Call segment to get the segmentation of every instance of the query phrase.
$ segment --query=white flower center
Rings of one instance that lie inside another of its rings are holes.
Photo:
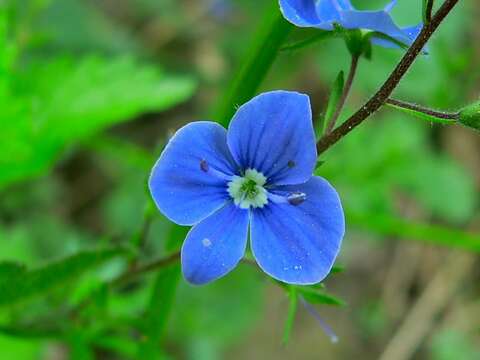
[[[232,180],[228,184],[228,192],[236,205],[243,209],[247,209],[251,207],[256,208],[261,208],[268,202],[267,197],[267,192],[263,186],[266,184],[266,178],[262,173],[257,171],[254,169],[247,169],[243,177],[239,176],[234,176]]]

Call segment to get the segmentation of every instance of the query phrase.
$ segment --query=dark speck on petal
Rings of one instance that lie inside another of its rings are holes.
[[[200,169],[205,172],[208,172],[209,168],[208,162],[205,160],[203,158],[200,162]]]

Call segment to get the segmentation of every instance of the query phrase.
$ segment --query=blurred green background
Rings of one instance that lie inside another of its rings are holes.
[[[345,270],[326,279],[327,290],[347,303],[343,308],[317,304],[316,308],[341,339],[333,345],[313,316],[300,305],[288,344],[281,344],[288,307],[288,295],[253,266],[242,265],[220,281],[204,287],[192,287],[177,278],[176,266],[146,274],[117,286],[105,286],[135,262],[161,258],[177,247],[183,233],[155,211],[153,218],[146,182],[149,171],[169,136],[183,123],[207,118],[221,98],[255,36],[255,32],[274,1],[242,0],[0,0],[0,261],[0,359],[370,359],[423,359],[446,360],[480,359],[480,275],[476,254],[454,246],[439,246],[436,242],[460,245],[466,232],[477,235],[480,228],[480,137],[475,132],[456,126],[435,126],[385,108],[326,153],[318,173],[337,187],[347,212],[347,233],[338,263]],[[480,90],[480,6],[476,0],[462,0],[429,43],[431,55],[420,57],[394,95],[399,98],[446,110],[455,110],[477,99]],[[340,70],[348,70],[349,54],[341,40],[332,40],[297,51],[280,53],[261,90],[288,89],[309,93],[317,117],[325,110],[331,84]],[[343,120],[379,87],[401,56],[403,51],[374,48],[372,61],[362,60]],[[393,13],[400,25],[413,25],[421,20],[420,0],[401,0]],[[294,29],[289,42],[313,35],[312,30]],[[353,1],[359,8],[378,8],[384,1]],[[55,259],[69,259],[51,268],[44,265]],[[23,273],[39,267],[44,271]]]

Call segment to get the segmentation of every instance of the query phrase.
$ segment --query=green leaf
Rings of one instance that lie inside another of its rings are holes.
[[[422,224],[392,217],[388,215],[376,214],[360,214],[347,211],[347,221],[351,224],[382,235],[391,236],[395,236],[402,240],[416,240],[428,242],[437,245],[441,245],[459,248],[474,252],[480,252],[480,234],[470,233],[437,225]]]
[[[430,22],[432,14],[432,11],[434,0],[423,0],[422,3],[422,12],[423,22],[426,24]]]
[[[261,26],[257,33],[253,36],[253,41],[246,56],[244,61],[234,79],[230,88],[220,103],[218,108],[213,118],[223,125],[227,125],[232,117],[237,107],[243,104],[252,98],[255,94],[259,86],[267,74],[275,59],[279,50],[290,32],[294,26],[285,20],[279,10],[277,3],[273,4],[268,8],[261,22]]]
[[[7,262],[1,262],[0,265],[0,283],[5,280],[11,277],[17,276],[22,273],[26,270],[26,267],[22,264],[15,262],[5,261]]]
[[[37,269],[29,270],[21,270],[19,266],[8,263],[1,263],[0,269],[3,269],[3,274],[10,273],[10,277],[0,276],[0,306],[13,305],[20,301],[28,299],[33,296],[38,295],[58,286],[70,283],[74,279],[89,270],[113,258],[126,253],[123,249],[106,249],[100,250],[85,251],[55,262],[46,265]]]
[[[173,305],[177,287],[180,277],[180,264],[177,262],[162,269],[156,274],[149,306],[143,323],[145,341],[140,342],[139,347],[139,358],[158,358],[162,357],[161,348],[159,345],[164,336],[167,327],[167,323]]]
[[[288,288],[289,304],[288,313],[284,328],[283,341],[284,344],[287,344],[290,338],[291,332],[293,328],[293,325],[298,306],[298,299],[297,288],[293,286],[289,286]]]
[[[459,120],[464,126],[480,131],[480,101],[469,105],[462,109],[459,113]]]
[[[2,126],[0,138],[3,148],[0,154],[0,188],[12,183],[40,174],[52,166],[62,152],[67,146],[84,140],[116,124],[131,120],[142,113],[165,110],[185,100],[192,95],[196,84],[191,77],[169,75],[154,66],[142,65],[128,56],[110,59],[90,56],[80,59],[64,58],[46,61],[37,61],[27,67],[26,71],[16,73],[14,77],[15,81],[3,96],[0,91],[0,122]]]
[[[320,138],[325,132],[330,121],[334,114],[343,92],[344,84],[345,80],[344,79],[344,72],[340,71],[337,76],[332,86],[327,106],[323,120],[318,122],[318,125],[316,131],[317,138]]]
[[[334,31],[318,30],[315,35],[284,46],[279,50],[284,51],[292,51],[301,49],[320,42],[331,39],[336,38],[342,37],[343,33],[340,31]]]
[[[386,103],[386,105],[397,110],[399,110],[405,113],[423,120],[430,122],[445,124],[450,124],[455,123],[450,119],[442,119],[413,109],[409,109],[392,104],[388,103]]]
[[[320,160],[318,158],[315,166],[315,171],[319,169],[325,162],[324,160]]]
[[[345,271],[345,267],[340,265],[335,265],[337,266],[333,266],[330,273],[333,274],[341,273]]]
[[[360,57],[364,51],[365,45],[371,43],[363,37],[362,30],[356,29],[354,30],[343,30],[343,37],[347,47],[352,57]]]
[[[310,303],[322,304],[338,306],[345,306],[345,302],[342,300],[332,295],[325,293],[325,292],[310,286],[297,286],[297,291]]]

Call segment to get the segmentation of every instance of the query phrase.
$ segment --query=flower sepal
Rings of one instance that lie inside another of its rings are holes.
[[[477,102],[472,104],[462,109],[459,113],[459,122],[465,126],[480,131],[480,101]]]

